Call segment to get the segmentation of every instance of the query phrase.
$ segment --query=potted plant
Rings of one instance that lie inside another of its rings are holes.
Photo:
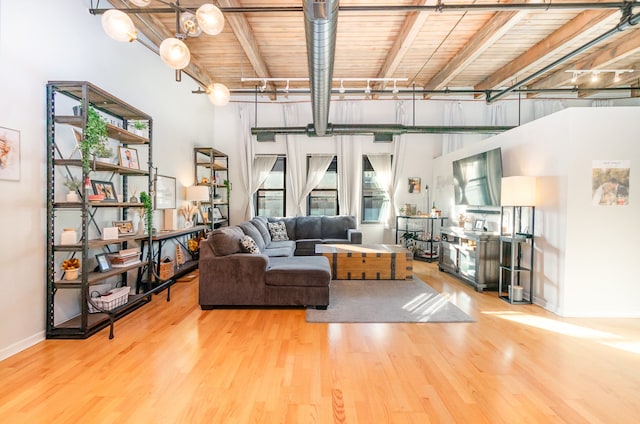
[[[140,202],[143,204],[145,228],[148,234],[151,234],[152,229],[153,213],[153,209],[151,196],[143,190],[140,194]]]
[[[82,187],[82,182],[73,178],[74,177],[68,178],[68,176],[65,180],[64,185],[69,191],[66,196],[66,202],[79,202],[78,191]]]
[[[74,280],[78,278],[80,266],[80,262],[78,258],[70,258],[63,261],[61,265],[62,270],[64,270],[64,280]]]
[[[226,188],[227,196],[227,203],[230,203],[230,196],[231,188],[231,184],[226,178],[224,181],[223,179],[223,184]]]
[[[148,128],[148,123],[144,121],[138,120],[133,120],[128,122],[128,130],[133,133],[139,135],[143,137],[147,137],[146,131]]]
[[[91,161],[97,157],[106,158],[112,155],[112,149],[107,145],[108,141],[107,124],[93,107],[89,107],[87,115],[87,123],[83,133],[83,139],[80,144],[80,148],[82,155],[82,164],[85,175],[88,175],[91,171]]]

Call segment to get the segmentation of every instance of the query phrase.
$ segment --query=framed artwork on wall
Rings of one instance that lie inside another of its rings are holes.
[[[157,175],[156,181],[155,200],[156,209],[176,209],[176,179],[168,176]]]

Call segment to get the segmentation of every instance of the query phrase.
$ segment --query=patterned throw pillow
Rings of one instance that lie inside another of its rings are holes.
[[[279,221],[272,223],[268,223],[268,225],[272,241],[284,241],[289,240],[287,233],[286,228],[284,221]]]
[[[243,252],[254,254],[260,254],[260,250],[255,242],[250,236],[246,235],[240,239],[240,243]]]

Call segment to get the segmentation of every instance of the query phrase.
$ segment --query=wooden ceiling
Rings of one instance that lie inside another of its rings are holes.
[[[622,31],[614,30],[623,16],[622,9],[608,7],[612,2],[591,1],[575,8],[559,8],[575,2],[561,1],[546,4],[547,9],[506,8],[508,4],[525,6],[526,2],[471,0],[445,0],[441,10],[415,11],[415,6],[437,6],[435,0],[405,0],[383,1],[341,0],[339,10],[333,75],[335,90],[340,86],[340,78],[361,80],[343,82],[344,88],[359,91],[351,94],[362,96],[369,78],[407,79],[396,83],[399,90],[415,90],[426,97],[446,91],[477,90],[476,97],[486,99],[486,90],[492,96],[527,79],[525,86],[530,90],[555,89],[574,89],[566,96],[590,96],[600,92],[591,90],[616,87],[632,89],[616,92],[616,96],[637,96],[640,91],[640,25],[629,25]],[[243,78],[309,78],[302,1],[220,0],[216,2],[225,15],[225,29],[217,37],[204,34],[185,40],[191,51],[192,61],[185,71],[204,86],[212,82],[223,82],[236,96],[244,90],[251,93],[263,82],[242,81]],[[138,30],[156,45],[176,32],[176,13],[141,13],[131,15]],[[537,76],[531,77],[570,53],[608,32],[610,36]],[[592,74],[584,73],[572,82],[573,73],[565,71],[575,69],[589,71],[624,69],[635,70],[617,76],[612,72],[601,72],[598,81],[592,83]],[[283,98],[286,81],[269,81],[264,94],[277,101]],[[394,83],[372,83],[374,98],[390,94]],[[180,0],[179,6],[194,10],[208,0]],[[307,81],[289,81],[290,96],[296,94],[295,89],[308,89]],[[628,3],[627,17],[640,13],[640,1]],[[109,0],[113,6],[119,8],[137,7],[124,0]],[[167,8],[166,2],[152,0],[150,8]],[[499,5],[488,10],[472,9],[481,5]],[[277,7],[290,8],[283,11],[273,11]],[[542,2],[529,2],[539,8]],[[388,90],[381,94],[376,89]]]

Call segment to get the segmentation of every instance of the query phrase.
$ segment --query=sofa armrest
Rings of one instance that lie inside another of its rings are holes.
[[[347,237],[351,244],[362,244],[362,233],[360,230],[356,229],[348,229],[347,232]]]
[[[258,255],[246,253],[239,253],[220,257],[211,256],[199,259],[199,301],[201,305],[225,305],[258,304],[263,301],[265,286],[265,274],[268,264],[268,257],[262,254]]]

